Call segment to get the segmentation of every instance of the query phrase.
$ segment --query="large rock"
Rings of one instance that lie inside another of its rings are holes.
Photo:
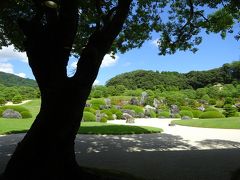
[[[132,97],[129,103],[132,105],[139,105],[139,102],[137,98],[133,97],[133,99]]]
[[[188,116],[184,116],[180,118],[183,120],[190,120],[192,118]]]
[[[126,121],[126,123],[134,123],[135,122],[133,117],[129,114],[127,113],[123,113],[123,119],[127,120]]]
[[[141,100],[140,101],[140,105],[145,105],[146,101],[148,97],[148,96],[147,92],[142,92]]]
[[[152,111],[156,112],[156,108],[149,105],[146,105],[144,108],[144,115],[147,117],[151,116],[150,115],[151,110]]]
[[[170,109],[170,113],[171,115],[175,115],[179,113],[179,109],[177,105],[171,105]]]
[[[158,99],[154,98],[153,102],[153,106],[156,108],[158,108],[159,107],[161,103]]]
[[[15,111],[12,109],[7,109],[2,113],[2,117],[4,118],[8,118],[21,119],[22,117],[20,113],[16,111]]]
[[[104,99],[106,106],[111,107],[111,99],[107,98]]]
[[[103,113],[100,112],[100,110],[97,110],[96,113],[96,122],[101,122],[101,120],[103,117],[107,117],[107,115]]]
[[[205,110],[205,108],[202,104],[201,106],[197,108],[198,110],[203,111]]]
[[[121,109],[122,113],[126,113],[132,116],[133,118],[134,116],[135,118],[136,114],[134,110],[122,109],[122,111]]]

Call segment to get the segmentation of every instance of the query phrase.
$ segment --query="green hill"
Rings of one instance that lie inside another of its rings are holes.
[[[236,61],[229,64],[225,64],[221,67],[205,71],[192,71],[188,73],[168,72],[159,72],[140,70],[124,73],[116,76],[109,80],[106,84],[106,86],[111,86],[124,85],[128,89],[135,89],[139,88],[144,89],[163,89],[167,90],[176,88],[177,89],[181,89],[194,88],[192,89],[202,88],[209,85],[214,85],[219,83],[224,84],[240,84],[240,61]]]
[[[25,78],[20,77],[15,75],[3,72],[0,72],[0,84],[1,84],[8,87],[15,86],[22,86],[37,87],[37,85],[36,81],[31,79]]]

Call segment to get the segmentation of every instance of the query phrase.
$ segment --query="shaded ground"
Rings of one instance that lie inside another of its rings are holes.
[[[178,180],[229,180],[232,172],[240,167],[240,143],[232,141],[217,139],[207,139],[198,142],[198,146],[194,146],[180,136],[167,134],[149,134],[147,135],[128,135],[116,136],[110,135],[106,136],[88,135],[79,135],[76,140],[76,154],[79,164],[83,166],[95,167],[109,169],[115,169],[130,173],[147,179]],[[17,143],[23,136],[23,134],[16,135],[0,136],[0,172],[2,172],[9,158]],[[199,150],[200,146],[208,147],[208,150]],[[227,149],[215,149],[220,145],[224,148],[229,148]]]

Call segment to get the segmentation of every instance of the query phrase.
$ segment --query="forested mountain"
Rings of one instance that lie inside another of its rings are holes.
[[[164,72],[139,70],[121,74],[116,76],[108,81],[105,86],[109,86],[124,85],[128,89],[135,89],[139,88],[144,89],[163,89],[167,90],[176,88],[177,89],[187,89],[191,88],[195,89],[204,87],[210,85],[219,84],[217,83],[225,84],[229,84],[234,83],[232,84],[240,83],[240,61],[236,61],[230,64],[225,64],[221,67],[210,70],[204,71],[192,71],[188,73],[168,72]]]
[[[37,87],[37,84],[35,80],[30,79],[26,79],[12,74],[1,72],[0,73],[0,84],[2,84],[2,85],[10,87],[11,86],[22,86]]]

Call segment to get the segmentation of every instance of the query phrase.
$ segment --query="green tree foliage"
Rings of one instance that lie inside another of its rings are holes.
[[[12,101],[14,104],[18,104],[22,102],[23,99],[21,95],[19,94],[18,94],[14,96],[12,100]]]
[[[225,104],[224,107],[224,113],[223,114],[227,117],[233,117],[236,115],[237,109],[235,107],[234,108],[232,104]]]
[[[36,88],[37,86],[37,85],[36,81],[32,80],[33,79],[22,78],[18,76],[12,74],[1,72],[0,73],[0,84],[2,84],[9,87],[12,86],[25,86],[32,87]],[[0,39],[0,46],[2,45]]]
[[[226,93],[234,94],[237,94],[238,91],[234,91],[233,85],[230,84],[236,82],[240,84],[240,80],[238,74],[240,67],[240,62],[236,61],[230,64],[224,64],[222,67],[206,71],[192,71],[188,73],[184,74],[179,73],[175,72],[160,72],[162,73],[151,71],[139,70],[121,74],[114,77],[107,81],[106,86],[111,86],[124,85],[127,89],[132,90],[139,88],[146,90],[149,89],[154,90],[158,89],[161,93],[166,90],[171,91],[181,89],[179,90],[185,90],[187,94],[191,95],[190,99],[195,96],[200,97],[207,94],[211,97],[222,96],[222,97],[226,96]],[[191,89],[199,89],[198,93],[193,95],[193,90],[191,93]],[[218,83],[224,84],[228,84],[230,85],[226,85],[219,91],[221,87],[216,84],[220,84]],[[207,92],[207,88],[206,90],[201,89],[207,86],[212,86]],[[190,89],[186,91],[185,89]]]

